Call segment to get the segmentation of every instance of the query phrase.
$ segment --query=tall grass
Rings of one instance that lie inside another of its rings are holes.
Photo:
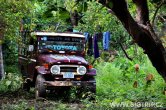
[[[152,65],[147,56],[143,55],[141,59],[143,60],[141,60],[135,59],[134,61],[130,61],[124,57],[120,57],[114,60],[114,62],[102,62],[98,63],[96,67],[97,69],[97,73],[98,73],[96,78],[97,82],[97,95],[99,103],[104,102],[109,103],[114,102],[118,103],[123,102],[158,102],[162,103],[162,106],[166,107],[166,95],[164,95],[164,90],[166,86],[166,85],[163,79]],[[148,74],[152,74],[153,75],[153,79],[148,84],[146,78]],[[135,69],[135,64],[139,64],[140,66],[139,70],[137,73]],[[134,83],[136,80],[138,84],[137,87],[134,87]]]

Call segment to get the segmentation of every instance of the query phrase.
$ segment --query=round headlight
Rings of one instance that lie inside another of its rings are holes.
[[[77,73],[81,75],[84,75],[87,71],[86,67],[82,66],[81,66],[77,68]]]
[[[50,68],[52,69],[50,69],[52,74],[60,74],[60,67],[56,65],[55,65]]]

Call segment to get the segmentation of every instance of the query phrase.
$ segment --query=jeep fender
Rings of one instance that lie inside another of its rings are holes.
[[[36,67],[37,74],[47,74],[47,71],[46,71],[44,66],[36,66],[35,69]]]
[[[96,76],[96,71],[97,73],[96,69],[93,68],[89,70],[86,74],[92,76]]]
[[[33,76],[33,86],[35,86],[36,79],[38,74],[43,74],[41,75],[46,74],[45,68],[42,66],[36,66],[35,68],[35,72]]]

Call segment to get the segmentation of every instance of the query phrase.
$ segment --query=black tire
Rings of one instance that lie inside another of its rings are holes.
[[[35,87],[35,95],[36,99],[39,98],[45,98],[46,96],[46,88],[44,84],[45,79],[44,78],[43,76],[39,74],[40,75],[37,75]]]
[[[85,98],[88,98],[90,100],[95,100],[96,92],[96,85],[92,85],[94,86],[90,86],[86,87],[87,90],[86,91]]]
[[[92,85],[94,86],[90,86],[89,89],[90,92],[96,94],[96,85]]]
[[[23,80],[22,87],[23,90],[29,92],[30,90],[31,85],[29,80],[26,80],[27,77],[26,74],[23,73],[25,73],[23,67],[21,67],[21,71],[20,69],[22,76]]]
[[[84,89],[87,89],[87,92],[92,92],[90,93],[96,94],[96,84],[88,86]],[[91,80],[96,82],[95,78],[92,78]]]
[[[95,100],[96,90],[96,85],[88,85],[86,86],[87,85],[79,87],[77,89],[77,93],[76,93],[78,98],[88,99],[87,98],[90,100]],[[95,80],[95,79],[94,78],[94,80]]]
[[[90,100],[95,100],[96,92],[96,83],[95,85],[91,85],[84,87],[85,93],[85,98],[88,98]],[[91,80],[96,82],[95,78],[92,78]]]
[[[23,82],[22,87],[23,90],[29,92],[30,90],[30,83],[26,82]]]

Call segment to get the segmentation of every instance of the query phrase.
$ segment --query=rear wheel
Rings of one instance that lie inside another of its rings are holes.
[[[22,87],[23,90],[29,92],[30,90],[30,82],[23,82]]]
[[[37,98],[41,98],[39,97],[45,98],[46,96],[46,88],[44,84],[45,79],[44,78],[43,76],[39,74],[40,75],[37,75],[35,87],[35,97]]]
[[[23,90],[29,92],[30,90],[30,85],[31,87],[30,80],[27,79],[27,75],[26,75],[24,70],[22,66],[21,68],[21,72],[23,80],[22,87]]]

